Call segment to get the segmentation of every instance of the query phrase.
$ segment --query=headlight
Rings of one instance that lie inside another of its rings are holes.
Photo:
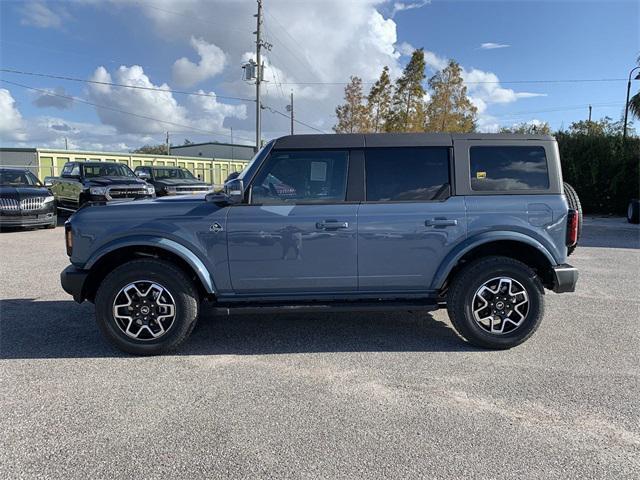
[[[107,190],[107,188],[105,187],[91,187],[90,190],[90,194],[92,195],[103,196],[106,194]]]
[[[54,196],[48,196],[44,198],[43,204],[47,204],[53,201],[54,201]]]
[[[147,187],[146,185],[146,190],[147,194],[151,195],[155,193],[155,189],[154,186],[148,185]]]

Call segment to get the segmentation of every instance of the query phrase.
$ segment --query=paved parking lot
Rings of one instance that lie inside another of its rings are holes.
[[[578,293],[565,295],[547,294],[547,315],[538,333],[524,345],[506,352],[481,351],[464,345],[452,331],[445,312],[411,313],[205,317],[178,355],[152,358],[126,357],[105,344],[95,325],[92,304],[75,305],[61,290],[57,274],[66,266],[62,229],[0,233],[0,478],[140,478],[193,477],[346,478],[639,478],[640,469],[640,230],[619,219],[587,219],[582,247],[570,258],[581,274]]]

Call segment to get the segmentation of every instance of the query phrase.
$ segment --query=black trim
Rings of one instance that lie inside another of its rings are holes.
[[[73,297],[76,302],[82,303],[85,298],[83,290],[89,272],[86,270],[82,270],[72,265],[70,265],[61,272],[60,277],[61,284],[64,291]]]
[[[349,162],[347,183],[346,202],[344,203],[360,202],[365,200],[365,172],[364,163],[365,161],[364,150],[357,149],[349,151]]]
[[[578,270],[574,267],[568,264],[563,264],[552,267],[554,278],[553,291],[556,293],[563,293],[574,292],[578,278]]]

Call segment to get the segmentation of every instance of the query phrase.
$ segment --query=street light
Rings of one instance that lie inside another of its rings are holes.
[[[625,110],[624,121],[623,138],[623,142],[626,139],[627,129],[628,112],[629,106],[629,100],[631,84],[631,77],[634,71],[640,70],[640,66],[633,68],[629,73],[626,96]],[[640,80],[640,72],[633,78],[636,80]]]

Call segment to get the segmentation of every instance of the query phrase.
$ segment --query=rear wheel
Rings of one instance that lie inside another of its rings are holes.
[[[152,355],[164,353],[174,350],[186,339],[194,327],[197,320],[199,304],[198,293],[193,283],[183,271],[169,262],[153,259],[141,259],[128,262],[118,267],[108,274],[102,282],[96,294],[96,317],[100,330],[113,345],[126,352],[139,355]]]
[[[458,273],[452,282],[447,295],[447,307],[449,316],[456,331],[470,343],[477,346],[494,349],[507,349],[518,345],[526,340],[535,332],[542,320],[544,308],[543,287],[535,272],[523,263],[508,257],[490,256],[471,262]]]
[[[577,193],[573,187],[565,182],[563,183],[565,198],[566,196],[569,208],[575,210],[578,216],[578,232],[576,244],[568,247],[568,255],[571,255],[576,248],[581,235],[583,220],[583,213],[581,204]]]

